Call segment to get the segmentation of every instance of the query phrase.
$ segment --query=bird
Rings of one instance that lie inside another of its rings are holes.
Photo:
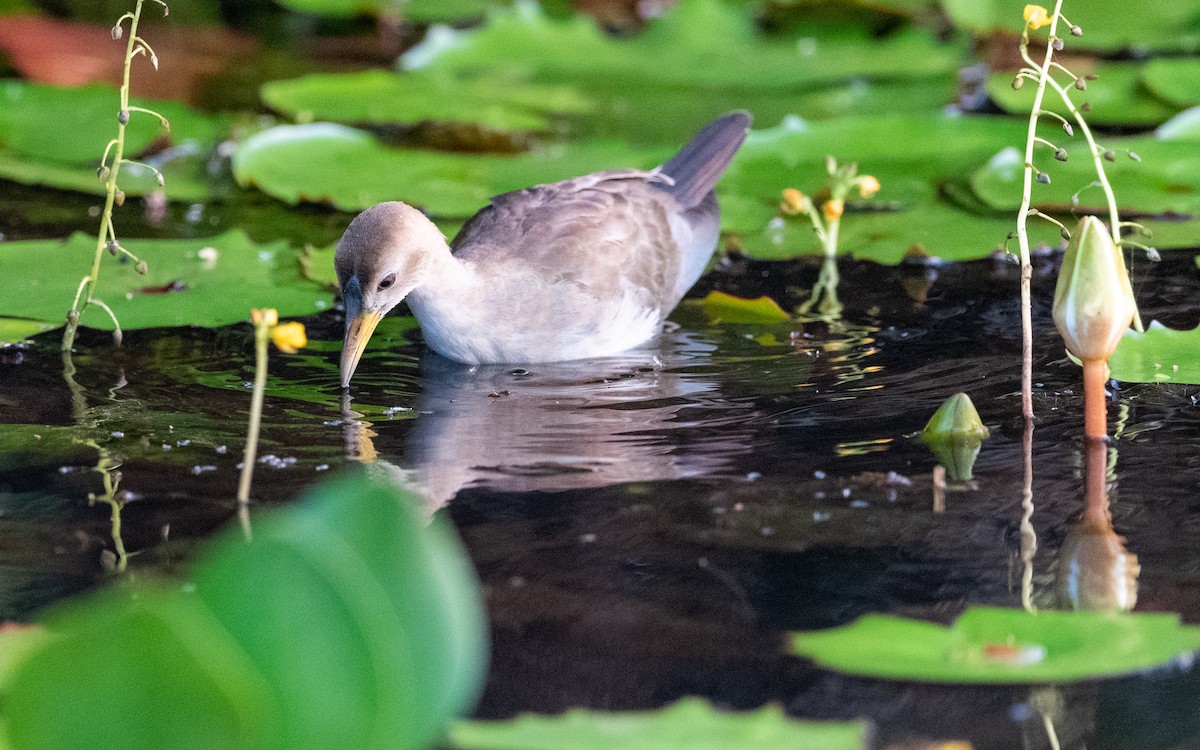
[[[346,323],[340,369],[341,387],[347,389],[369,339],[382,317],[404,300],[420,325],[426,345],[441,356],[465,364],[528,364],[608,356],[641,345],[660,333],[664,320],[703,273],[718,244],[720,219],[714,188],[745,139],[752,121],[748,112],[735,110],[708,123],[666,163],[652,170],[623,169],[603,171],[499,195],[466,222],[451,244],[426,214],[400,201],[389,201],[370,207],[352,219],[336,247],[334,262],[344,304]]]

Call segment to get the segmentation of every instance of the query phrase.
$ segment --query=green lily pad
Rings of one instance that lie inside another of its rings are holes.
[[[1126,49],[1163,51],[1167,50],[1194,51],[1200,49],[1200,10],[1194,4],[1172,0],[1147,0],[1131,5],[1123,0],[1090,0],[1071,4],[1064,9],[1071,22],[1080,25],[1084,33],[1082,37],[1067,37],[1068,50],[1073,47],[1107,51]],[[981,37],[1004,31],[1019,36],[1024,23],[1023,16],[1025,0],[941,0],[942,7],[957,27]],[[1042,39],[1047,29],[1041,29]]]
[[[839,255],[890,265],[900,264],[911,252],[918,252],[945,261],[975,260],[988,257],[1005,246],[1006,235],[1015,229],[1015,219],[1010,215],[971,213],[942,202],[924,201],[904,209],[884,211],[848,210],[842,218],[839,239]],[[770,219],[759,231],[734,233],[736,247],[751,257],[763,260],[784,260],[806,255],[821,255],[824,251],[811,226],[802,216]],[[1035,242],[1059,244],[1057,228],[1035,224],[1030,226],[1030,233]],[[1015,252],[1016,246],[1010,243],[1010,250]]]
[[[528,3],[492,11],[480,28],[461,31],[438,27],[401,59],[405,69],[426,68],[472,75],[496,72],[537,81],[601,82],[610,88],[636,81],[650,81],[707,89],[729,85],[747,88],[795,88],[857,77],[897,78],[914,75],[928,75],[955,70],[966,49],[958,44],[939,44],[929,32],[909,26],[883,38],[873,37],[869,29],[840,24],[805,30],[804,36],[759,34],[751,9],[713,0],[682,0],[677,6],[650,22],[644,31],[629,39],[618,39],[603,33],[591,18],[580,16],[559,20],[548,17],[537,5]]]
[[[487,204],[492,195],[600,170],[627,167],[651,168],[671,155],[666,149],[637,150],[620,144],[603,142],[579,144],[548,145],[526,154],[510,156],[448,153],[404,148],[386,148],[366,132],[327,123],[293,126],[280,126],[255,134],[241,144],[233,159],[234,173],[241,185],[253,185],[276,198],[292,204],[304,201],[329,203],[343,210],[360,210],[385,200],[404,200],[442,217],[467,217]]]
[[[1180,107],[1189,107],[1200,103],[1200,59],[1190,58],[1164,58],[1150,61],[1143,66],[1142,79],[1146,87],[1157,96]]]
[[[1177,141],[1192,140],[1200,140],[1200,105],[1182,111],[1155,129],[1154,136],[1162,140],[1173,140]]]
[[[869,615],[841,628],[792,635],[791,652],[811,658],[824,667],[847,673],[888,679],[961,684],[1016,684],[1078,681],[1136,673],[1175,662],[1187,662],[1200,647],[1200,627],[1180,625],[1178,615],[1162,613],[1138,613],[1126,614],[1043,611],[1033,615],[1022,610],[990,607],[970,607],[950,626],[884,615]]]
[[[608,713],[575,709],[558,716],[524,715],[508,721],[488,722],[482,721],[460,722],[452,726],[449,739],[451,747],[461,750],[657,750],[662,747],[683,750],[774,750],[785,747],[791,750],[860,750],[866,746],[869,730],[867,722],[811,722],[791,719],[777,706],[768,706],[753,712],[728,712],[715,710],[706,700],[689,698],[654,712]]]
[[[198,562],[194,594],[141,581],[59,606],[45,620],[51,637],[17,666],[4,698],[10,738],[16,747],[275,748],[293,750],[344,748],[421,748],[476,699],[485,668],[486,632],[477,584],[462,548],[439,519],[421,518],[417,498],[371,480],[361,471],[318,486],[298,505],[253,521],[253,542],[234,529]]]
[[[0,178],[102,195],[105,189],[95,171],[109,141],[117,136],[118,91],[102,85],[65,88],[15,81],[0,81]],[[167,158],[151,157],[142,160],[152,161],[166,175],[168,197],[180,200],[197,200],[210,195],[204,176],[206,155],[225,130],[224,120],[201,114],[177,102],[132,99],[131,104],[158,111],[171,122],[170,145],[177,147]],[[164,133],[156,117],[133,111],[126,132],[126,158],[135,158]],[[150,171],[129,164],[122,167],[120,186],[128,195],[139,195],[159,189]],[[70,129],[69,138],[63,134],[67,122]]]
[[[1116,350],[1109,361],[1111,376],[1119,381],[1152,383],[1165,382],[1200,385],[1200,327],[1189,330],[1171,330],[1154,320],[1142,334],[1131,329],[1122,338]]]
[[[474,124],[497,130],[544,130],[550,126],[549,113],[586,113],[594,106],[571,87],[529,84],[492,77],[468,80],[418,72],[402,74],[381,70],[368,70],[363,72],[319,74],[264,84],[261,94],[267,105],[301,122],[317,119],[349,123],[399,123],[414,124],[424,121],[459,122]]]
[[[1010,119],[939,114],[935,115],[900,115],[811,122],[792,116],[773,128],[752,131],[719,186],[725,229],[734,232],[759,232],[777,212],[782,190],[789,187],[812,193],[826,182],[825,157],[832,154],[841,163],[857,162],[860,173],[875,175],[883,186],[875,202],[889,202],[903,206],[927,203],[937,195],[939,182],[972,169],[996,151],[997,144],[1023,142],[1026,125]]]
[[[1157,214],[1171,212],[1189,217],[1200,214],[1200,153],[1193,142],[1137,137],[1104,140],[1103,145],[1114,151],[1115,162],[1104,161],[1104,166],[1122,212]],[[1077,139],[1064,143],[1062,138],[1058,143],[1068,151],[1068,162],[1056,162],[1045,147],[1035,163],[1051,177],[1052,184],[1034,184],[1033,199],[1035,206],[1051,211],[1070,209],[1073,195],[1078,193],[1079,206],[1083,211],[1108,213],[1103,193],[1098,186],[1088,187],[1096,180],[1092,158],[1085,144]],[[1013,146],[1000,151],[972,175],[971,184],[979,198],[994,208],[1015,211],[1021,203],[1024,156]],[[1127,156],[1129,151],[1139,154],[1140,163]]]
[[[34,320],[10,317],[0,317],[0,345],[21,343],[31,337],[55,328],[61,325],[39,320]]]
[[[253,243],[239,229],[213,238],[184,240],[129,240],[122,243],[132,252],[146,260],[150,268],[145,277],[136,273],[133,262],[121,262],[106,255],[102,260],[100,280],[94,295],[110,305],[125,329],[189,325],[215,327],[247,320],[252,307],[276,307],[282,316],[311,315],[333,306],[330,291],[302,278],[296,252],[283,242],[260,245]],[[81,278],[90,270],[95,247],[95,238],[76,233],[66,243],[42,240],[0,243],[0,315],[40,320],[57,325],[64,320]],[[94,304],[82,315],[82,325],[112,331],[112,320]],[[216,251],[216,256],[200,251],[209,247]]]
[[[1075,90],[1065,75],[1055,76],[1070,92],[1077,107],[1086,101],[1092,108],[1085,116],[1089,125],[1144,127],[1154,126],[1168,119],[1186,105],[1170,103],[1152,93],[1143,81],[1144,65],[1138,63],[1118,62],[1108,62],[1093,65],[1081,64],[1071,66],[1071,71],[1077,75],[1095,74],[1097,78],[1086,83],[1086,91]],[[994,101],[1007,112],[1026,115],[1031,111],[1036,89],[1034,82],[1026,80],[1021,89],[1015,91],[1011,86],[1013,78],[1012,71],[993,74],[988,80],[987,91]],[[1069,111],[1056,92],[1047,89],[1043,103],[1044,109],[1069,117]],[[1045,118],[1046,130],[1053,130],[1052,118]]]
[[[700,301],[702,308],[711,321],[718,323],[751,324],[770,324],[791,321],[791,316],[786,312],[771,297],[763,296],[753,300],[738,297],[717,291],[712,291]]]

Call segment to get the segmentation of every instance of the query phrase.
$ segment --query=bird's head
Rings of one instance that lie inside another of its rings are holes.
[[[438,246],[445,248],[445,238],[433,223],[418,210],[399,202],[384,202],[364,211],[351,222],[337,246],[334,263],[345,306],[346,326],[341,363],[341,386],[347,387],[370,337],[383,316],[403,300],[411,291],[424,283],[430,259]]]

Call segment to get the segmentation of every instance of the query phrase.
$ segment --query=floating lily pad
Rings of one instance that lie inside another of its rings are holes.
[[[650,22],[644,31],[629,39],[618,39],[603,33],[591,18],[579,16],[563,20],[549,18],[536,4],[526,3],[491,11],[482,27],[461,32],[438,27],[401,59],[407,69],[427,68],[475,75],[497,71],[537,81],[592,80],[613,88],[619,82],[651,81],[706,88],[735,85],[745,88],[795,88],[863,76],[887,78],[934,74],[957,69],[965,50],[961,45],[938,43],[929,31],[907,27],[883,38],[872,37],[869,29],[845,25],[825,26],[799,37],[792,35],[768,36],[757,31],[751,9],[715,0],[682,0],[677,6]]]
[[[1173,330],[1165,327],[1155,320],[1142,334],[1132,329],[1124,335],[1109,362],[1112,377],[1120,381],[1153,383],[1166,382],[1200,385],[1200,327],[1189,330]]]
[[[1178,106],[1187,107],[1200,104],[1200,59],[1190,58],[1164,58],[1150,61],[1143,67],[1142,80],[1148,89],[1161,98]]]
[[[712,291],[699,302],[710,320],[717,323],[752,324],[770,324],[791,321],[791,316],[786,312],[770,297],[764,296],[752,300],[738,297],[717,291]]]
[[[0,317],[0,344],[14,344],[22,342],[31,337],[55,328],[59,325],[45,321],[8,317]]]
[[[1083,37],[1067,37],[1069,47],[1110,51],[1123,49],[1192,51],[1200,49],[1200,10],[1194,4],[1169,0],[1144,0],[1132,6],[1125,0],[1090,0],[1072,4],[1065,8],[1068,18],[1083,29]],[[957,27],[982,37],[1001,31],[1019,35],[1024,24],[1023,11],[1025,0],[941,0],[942,7]]]
[[[985,258],[1004,248],[1007,234],[1015,229],[1015,220],[1011,215],[977,214],[959,209],[942,202],[925,201],[901,210],[879,211],[848,211],[842,218],[839,239],[839,255],[893,265],[900,263],[910,252],[917,251],[945,261],[974,260]],[[737,248],[753,258],[765,260],[781,260],[807,255],[819,255],[824,252],[809,223],[802,216],[770,219],[759,231],[734,233],[734,241]],[[1059,236],[1056,229],[1034,224],[1030,231],[1034,240],[1057,245]]]
[[[188,240],[136,240],[122,241],[129,250],[146,260],[150,268],[146,276],[137,274],[133,264],[104,256],[96,295],[113,309],[125,329],[171,326],[222,326],[248,319],[250,307],[276,307],[282,316],[311,315],[333,305],[330,291],[301,277],[297,252],[282,242],[258,246],[237,230],[213,238]],[[96,238],[76,233],[65,243],[54,241],[25,241],[0,244],[0,316],[24,317],[59,324],[64,320],[81,278],[90,270]],[[110,319],[100,308],[91,305],[82,317],[82,325],[107,330],[114,328]],[[210,247],[216,254],[200,252]]]
[[[102,195],[105,189],[94,172],[109,141],[117,135],[118,91],[101,85],[65,88],[15,81],[0,81],[0,178]],[[166,174],[168,196],[180,200],[197,200],[210,194],[204,178],[207,155],[225,129],[223,120],[203,115],[177,102],[134,100],[130,103],[160,112],[172,123],[168,144],[177,148],[149,158],[139,154],[164,134],[156,117],[133,112],[126,133],[126,157],[152,162]],[[123,166],[120,185],[128,195],[139,195],[159,189],[149,171],[132,165]]]
[[[275,127],[252,136],[241,144],[234,158],[234,170],[239,183],[255,186],[284,202],[326,202],[344,210],[359,210],[386,200],[404,200],[443,217],[467,217],[486,205],[492,195],[604,169],[628,167],[650,168],[663,162],[671,154],[665,149],[640,150],[614,143],[548,145],[527,154],[509,156],[450,153],[401,148],[386,148],[368,133],[339,125],[320,123],[308,125]]]
[[[1162,613],[1113,614],[1109,613],[1043,611],[1033,615],[1022,610],[988,607],[970,607],[950,626],[884,615],[869,615],[841,628],[792,635],[792,652],[809,657],[822,666],[842,672],[888,679],[970,684],[1013,684],[1078,681],[1136,673],[1172,663],[1188,663],[1200,646],[1200,627],[1180,625],[1178,615]]]
[[[860,173],[877,176],[882,186],[875,203],[888,202],[902,206],[928,203],[937,195],[939,182],[970,170],[996,151],[997,144],[1023,142],[1025,125],[1005,118],[970,117],[941,114],[924,116],[904,115],[810,122],[796,117],[787,118],[776,127],[752,131],[718,187],[726,230],[736,232],[760,232],[777,211],[781,191],[789,187],[812,193],[826,182],[825,156],[834,155],[840,163],[857,162]]]
[[[512,720],[459,722],[452,726],[449,739],[451,747],[461,750],[657,750],[662,747],[680,750],[775,750],[786,747],[790,750],[860,750],[866,746],[868,731],[867,722],[822,722],[800,721],[788,718],[778,706],[770,706],[751,712],[716,711],[707,701],[692,698],[682,700],[656,712],[608,713],[575,709],[558,716],[524,715]]]
[[[1102,144],[1114,152],[1115,162],[1104,161],[1105,170],[1116,194],[1118,206],[1124,212],[1157,214],[1171,212],[1189,217],[1200,214],[1200,153],[1193,142],[1138,138],[1105,139]],[[1079,207],[1087,211],[1107,213],[1103,190],[1093,184],[1096,179],[1092,158],[1085,144],[1076,139],[1061,144],[1068,152],[1068,162],[1054,161],[1047,147],[1042,149],[1037,163],[1052,179],[1051,185],[1034,184],[1033,201],[1036,206],[1050,210],[1069,210],[1073,195],[1078,193]],[[1023,156],[1013,145],[998,152],[972,176],[972,185],[978,197],[995,208],[1015,211],[1022,200]],[[1130,150],[1141,158],[1140,163],[1129,157]]]
[[[417,72],[402,75],[381,69],[350,73],[316,74],[294,79],[267,83],[262,88],[262,98],[269,106],[302,122],[317,119],[349,123],[396,123],[415,124],[423,121],[464,122],[498,130],[541,130],[549,127],[549,113],[585,113],[593,108],[589,100],[570,87],[529,84],[492,77],[467,80]]]
[[[1067,76],[1060,73],[1056,77],[1071,93],[1073,102],[1078,106],[1086,102],[1092,107],[1085,117],[1090,125],[1129,126],[1149,127],[1163,122],[1179,111],[1185,104],[1173,104],[1155,95],[1143,82],[1144,64],[1124,62],[1108,62],[1099,64],[1076,64],[1071,66],[1072,72],[1078,75],[1095,74],[1098,78],[1086,82],[1086,91],[1075,90]],[[987,90],[992,99],[1007,112],[1026,115],[1031,111],[1036,89],[1034,82],[1027,80],[1019,91],[1012,88],[1013,72],[994,73],[988,80]],[[1069,111],[1056,91],[1048,88],[1043,101],[1043,109],[1069,117]],[[1045,130],[1053,130],[1052,118],[1045,118]]]
[[[1154,136],[1162,140],[1175,140],[1179,141],[1188,140],[1200,140],[1200,106],[1185,109],[1155,129]]]

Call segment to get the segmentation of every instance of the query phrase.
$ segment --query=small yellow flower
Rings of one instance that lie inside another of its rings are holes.
[[[1051,23],[1050,15],[1046,8],[1042,6],[1033,4],[1027,4],[1024,9],[1024,18],[1030,28],[1036,30]]]
[[[857,179],[858,188],[863,199],[871,197],[882,188],[877,178],[871,175],[864,175]]]
[[[810,203],[810,199],[800,191],[794,188],[787,188],[782,191],[782,200],[780,205],[780,209],[784,214],[793,215],[807,212]]]
[[[844,201],[840,199],[832,199],[825,202],[822,206],[822,212],[827,221],[834,221],[840,219],[844,212]]]
[[[251,320],[255,326],[264,325],[272,327],[278,324],[278,314],[276,309],[269,308],[263,309],[252,309],[251,314]]]
[[[307,345],[307,338],[304,324],[292,321],[274,326],[271,331],[272,340],[279,349],[285,353],[294,354],[300,349]]]

